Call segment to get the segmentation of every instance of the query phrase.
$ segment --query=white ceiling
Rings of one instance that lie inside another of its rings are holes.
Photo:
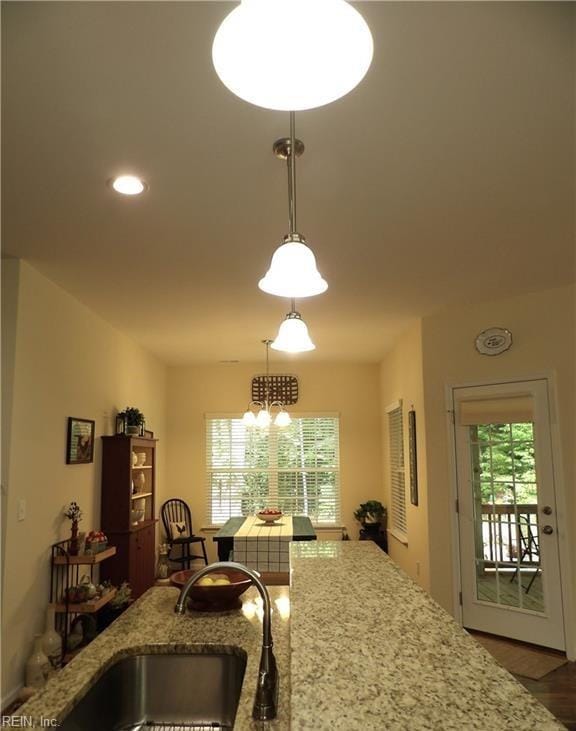
[[[95,2],[91,3],[3,2],[3,155],[4,253],[26,259],[108,321],[169,363],[262,359],[261,338],[274,335],[288,303],[258,291],[257,284],[287,227],[286,169],[271,153],[272,142],[288,132],[288,115],[253,107],[233,96],[222,86],[211,66],[211,41],[218,26],[233,4],[218,2]],[[299,227],[316,253],[320,270],[331,285],[326,295],[299,302],[318,349],[307,360],[378,360],[398,333],[416,317],[446,306],[559,285],[574,279],[573,203],[574,185],[573,4],[552,2],[470,3],[357,3],[374,33],[375,55],[371,70],[358,89],[332,105],[297,115],[297,132],[308,148],[298,167]],[[137,200],[118,197],[105,182],[122,172],[141,174],[151,189]]]

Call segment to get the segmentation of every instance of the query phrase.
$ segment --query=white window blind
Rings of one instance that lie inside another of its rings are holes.
[[[273,426],[266,429],[244,426],[242,419],[210,415],[206,417],[207,512],[207,519],[211,525],[220,525],[233,516],[250,515],[266,507],[277,507],[289,515],[306,515],[317,525],[336,525],[340,520],[339,421],[338,416],[317,416],[293,417],[291,426],[280,428]]]
[[[391,499],[391,530],[397,533],[399,538],[406,539],[407,531],[406,496],[405,479],[403,422],[402,403],[398,402],[387,409],[389,437],[389,444]]]

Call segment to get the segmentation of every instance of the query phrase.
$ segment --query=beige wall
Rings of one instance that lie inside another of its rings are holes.
[[[575,463],[575,315],[574,286],[527,294],[512,298],[455,308],[424,319],[422,323],[426,422],[430,551],[430,579],[432,596],[449,610],[453,610],[451,517],[453,513],[445,393],[445,386],[497,381],[501,379],[519,379],[551,374],[557,387],[557,408],[561,453],[561,468],[566,494],[568,552],[574,557],[576,528]],[[496,358],[478,354],[474,346],[475,337],[480,331],[493,326],[507,327],[513,334],[513,344],[510,350]],[[572,563],[572,587],[576,589],[576,561]]]
[[[408,541],[407,545],[398,540],[392,533],[388,533],[389,554],[397,563],[425,589],[429,590],[428,513],[428,502],[425,424],[421,325],[419,321],[399,337],[394,346],[387,354],[381,363],[380,376],[382,431],[382,449],[384,469],[384,481],[387,498],[386,503],[390,506],[390,474],[387,467],[389,463],[389,435],[386,408],[395,401],[402,400],[404,421]],[[412,408],[416,411],[419,503],[417,507],[410,503],[409,493],[408,426],[408,411]]]
[[[17,319],[12,302],[3,313],[3,324],[16,323],[11,417],[7,415],[11,439],[8,456],[5,573],[3,585],[2,697],[5,701],[23,680],[24,663],[31,649],[34,633],[43,631],[49,591],[49,544],[69,536],[69,522],[62,518],[63,506],[75,499],[84,510],[83,531],[99,527],[101,435],[113,433],[113,417],[118,409],[135,404],[146,414],[148,424],[160,439],[158,480],[162,485],[165,460],[164,444],[165,368],[127,337],[118,332],[26,263],[18,265],[12,264],[4,269],[4,283],[13,290],[19,270]],[[67,419],[70,415],[96,420],[96,439],[94,463],[85,465],[65,465],[65,452]],[[25,500],[27,515],[24,521],[17,521],[18,500]]]
[[[290,413],[309,412],[340,412],[340,431],[342,504],[342,523],[348,527],[351,537],[358,537],[357,527],[352,514],[359,503],[368,499],[382,499],[379,373],[378,365],[332,365],[295,362],[286,367],[278,366],[273,370],[294,373],[299,377],[300,397],[298,404],[290,409]],[[168,441],[167,477],[163,498],[181,496],[191,504],[195,530],[206,524],[205,479],[205,448],[204,415],[208,413],[244,413],[249,402],[251,378],[263,370],[262,363],[222,364],[220,365],[170,368],[168,380]],[[211,557],[216,558],[210,534],[207,534]],[[322,536],[339,537],[340,531]]]

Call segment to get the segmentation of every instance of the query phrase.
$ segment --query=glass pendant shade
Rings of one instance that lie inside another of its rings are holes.
[[[269,109],[291,111],[310,109],[327,104],[347,94],[363,79],[371,64],[373,53],[373,40],[369,27],[358,11],[344,0],[244,0],[224,19],[215,36],[212,50],[213,64],[220,79],[231,92],[248,102]]]
[[[287,413],[283,408],[276,416],[274,420],[274,424],[279,427],[284,427],[290,425],[292,420],[288,412]]]
[[[255,419],[256,426],[261,427],[268,427],[271,422],[271,417],[269,411],[264,408],[260,410]]]
[[[315,346],[309,335],[307,326],[298,313],[292,312],[289,313],[279,329],[278,335],[271,345],[273,349],[285,352],[294,353],[304,352],[314,350]]]
[[[329,286],[318,271],[315,257],[311,249],[296,235],[292,235],[278,248],[273,255],[270,267],[267,273],[259,282],[259,288],[265,292],[278,296],[289,298],[302,298],[317,295],[326,291]]]
[[[244,413],[242,421],[245,426],[255,426],[256,424],[256,417],[253,411],[249,410]]]

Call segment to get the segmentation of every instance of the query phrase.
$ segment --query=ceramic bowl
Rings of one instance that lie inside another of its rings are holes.
[[[190,607],[198,611],[223,611],[236,608],[242,605],[239,598],[250,586],[253,582],[246,575],[236,570],[226,568],[207,574],[211,579],[226,576],[232,583],[224,585],[214,585],[202,586],[194,583],[189,593]],[[197,570],[192,569],[179,571],[171,575],[170,581],[180,589]]]
[[[256,516],[259,519],[267,523],[273,523],[283,517],[283,513],[281,512],[272,514],[266,513],[257,513]]]
[[[144,509],[132,509],[131,512],[131,520],[132,524],[138,523],[139,522],[143,519],[144,515]]]

